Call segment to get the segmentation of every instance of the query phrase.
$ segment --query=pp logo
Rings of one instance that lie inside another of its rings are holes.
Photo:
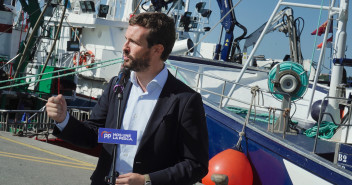
[[[110,139],[111,137],[111,132],[104,131],[101,133],[101,137],[105,139]]]

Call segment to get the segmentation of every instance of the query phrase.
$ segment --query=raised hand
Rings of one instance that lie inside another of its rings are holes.
[[[46,109],[48,116],[54,120],[59,123],[64,121],[66,117],[67,111],[67,106],[65,98],[61,95],[63,94],[59,94],[58,96],[49,98],[47,103],[46,104]]]

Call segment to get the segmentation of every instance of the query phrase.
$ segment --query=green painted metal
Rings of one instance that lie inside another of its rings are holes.
[[[49,93],[47,94],[51,93],[51,88],[53,81],[51,80],[47,80],[39,82],[38,91],[44,93]],[[51,72],[55,70],[55,67],[49,66],[45,69],[45,72]],[[49,73],[51,74],[45,74],[43,75],[43,79],[49,78],[54,76],[54,73]],[[42,70],[43,66],[41,65],[39,70]]]
[[[39,17],[42,11],[41,10],[39,2],[36,0],[19,0],[21,4],[23,11],[27,12],[27,13],[29,16],[30,28],[34,29],[33,28]],[[29,61],[27,61],[30,54],[30,52],[23,53],[25,46],[24,47],[23,41],[20,45],[20,47],[18,53],[22,53],[26,56],[25,62],[20,67],[18,72],[20,73],[24,72],[27,66],[28,62]],[[16,58],[13,65],[13,69],[17,69],[18,66],[20,61],[20,57]],[[32,39],[31,41],[27,43],[30,49],[31,51],[36,41],[36,39]],[[34,33],[34,37],[36,38],[38,37],[38,33],[36,30]],[[40,25],[42,25],[44,21],[44,19],[43,17],[40,21]]]

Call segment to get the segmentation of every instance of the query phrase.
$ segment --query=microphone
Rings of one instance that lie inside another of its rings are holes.
[[[125,67],[122,67],[118,75],[118,77],[116,83],[114,87],[114,92],[117,93],[122,93],[124,88],[130,77],[130,69]]]

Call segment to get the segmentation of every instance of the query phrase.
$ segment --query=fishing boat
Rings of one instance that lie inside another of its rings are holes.
[[[170,72],[202,95],[205,109],[209,135],[209,155],[213,157],[228,149],[237,149],[245,154],[250,164],[253,175],[253,184],[352,184],[352,164],[348,160],[352,154],[352,137],[350,136],[351,100],[349,89],[343,81],[344,67],[350,66],[351,60],[346,58],[346,30],[349,2],[345,0],[338,2],[332,1],[327,5],[298,3],[279,0],[267,21],[252,33],[246,36],[247,29],[236,20],[235,12],[240,1],[234,5],[231,0],[217,1],[220,10],[221,35],[223,42],[211,44],[203,42],[203,37],[212,32],[216,25],[208,26],[212,13],[212,8],[206,8],[205,0],[195,3],[194,13],[189,1],[129,1],[123,2],[114,0],[108,1],[104,4],[93,1],[66,1],[61,3],[48,1],[42,8],[37,4],[43,15],[37,15],[38,24],[31,21],[21,55],[7,54],[8,58],[3,68],[4,73],[14,80],[2,80],[7,84],[0,87],[3,99],[16,99],[20,96],[24,102],[31,98],[34,103],[37,98],[43,99],[59,93],[64,94],[70,106],[93,106],[101,94],[105,83],[120,70],[122,44],[130,15],[145,11],[160,11],[174,17],[176,21],[178,39],[172,54],[166,64]],[[332,52],[333,60],[330,84],[319,84],[319,76],[329,38],[330,29],[325,29],[318,62],[312,67],[311,60],[303,60],[300,44],[298,22],[293,15],[292,7],[314,9],[328,12],[325,28],[330,28],[334,21],[337,25],[332,30],[336,30]],[[256,53],[266,34],[273,31],[280,31],[289,38],[289,54],[283,60],[269,60]],[[243,30],[243,34],[235,39],[233,33],[235,25]],[[24,33],[25,26],[17,26],[18,33]],[[18,19],[18,25],[22,25],[25,19]],[[238,44],[241,40],[245,41],[243,48]],[[7,9],[13,20],[15,14]],[[45,102],[36,106],[38,110]],[[122,7],[120,11],[112,7]],[[231,174],[226,174],[231,182]],[[42,28],[38,32],[36,26]]]

